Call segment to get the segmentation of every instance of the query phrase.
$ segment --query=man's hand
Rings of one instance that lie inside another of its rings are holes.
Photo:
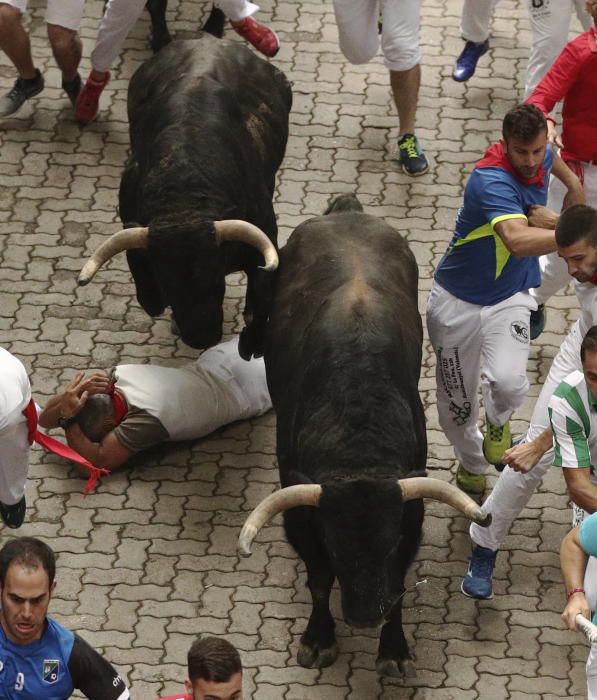
[[[502,458],[502,463],[508,465],[515,471],[522,473],[527,473],[533,469],[539,461],[545,452],[533,442],[529,443],[522,443],[506,450]]]
[[[531,205],[527,213],[528,225],[534,227],[546,229],[555,230],[559,215],[546,207],[538,205]]]
[[[60,403],[60,415],[64,418],[70,418],[75,416],[81,411],[87,400],[89,393],[83,386],[87,381],[83,372],[77,372],[74,378],[65,388],[61,396]]]
[[[586,204],[586,198],[585,193],[583,189],[574,188],[568,190],[564,198],[562,206],[562,211],[563,211],[572,206],[578,204]]]
[[[106,374],[98,372],[88,376],[79,388],[80,394],[87,392],[88,396],[99,394],[108,394],[111,384],[110,380]]]
[[[561,615],[562,618],[568,628],[573,631],[577,630],[576,617],[578,613],[589,619],[591,617],[588,605],[584,593],[580,592],[577,592],[571,595],[565,608]]]
[[[556,146],[560,149],[564,147],[560,136],[557,131],[555,123],[551,119],[547,119],[548,135],[548,141],[552,144]]]

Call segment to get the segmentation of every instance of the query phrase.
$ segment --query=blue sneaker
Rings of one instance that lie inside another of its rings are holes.
[[[473,548],[469,563],[468,571],[461,585],[461,590],[466,596],[478,599],[490,599],[493,597],[492,582],[492,576],[496,560],[497,552],[478,545]]]
[[[489,50],[489,40],[483,42],[477,43],[470,41],[466,41],[465,46],[463,50],[456,60],[452,74],[453,79],[458,82],[466,82],[473,76],[479,59],[483,55]]]
[[[546,320],[546,312],[544,304],[539,304],[536,311],[531,311],[530,318],[530,337],[532,341],[538,338],[545,328]]]
[[[418,176],[422,175],[428,171],[429,165],[426,156],[421,148],[417,138],[414,134],[404,134],[398,141],[398,153],[403,172],[411,176]]]

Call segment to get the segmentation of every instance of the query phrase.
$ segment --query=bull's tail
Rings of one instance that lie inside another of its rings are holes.
[[[224,13],[214,5],[212,5],[211,12],[202,29],[217,38],[222,38],[224,33],[224,28],[226,19]]]
[[[324,213],[324,215],[340,212],[349,211],[363,211],[363,207],[355,194],[349,193],[351,194],[343,194],[336,197],[329,203],[328,207]]]

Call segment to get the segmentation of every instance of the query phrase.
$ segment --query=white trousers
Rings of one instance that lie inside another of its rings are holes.
[[[0,434],[0,502],[6,505],[12,505],[18,502],[23,496],[28,472],[29,454],[30,446],[27,438],[28,434],[27,423],[23,420],[4,429]]]
[[[567,42],[572,12],[574,9],[585,31],[590,28],[592,21],[585,9],[585,0],[527,0],[532,36],[532,44],[525,78],[525,98],[528,97],[553,63]],[[461,32],[464,39],[478,43],[485,41],[489,35],[490,22],[494,8],[499,0],[464,0],[461,22]]]
[[[427,322],[430,338],[436,354],[437,405],[440,425],[453,447],[457,459],[468,472],[482,474],[488,466],[482,451],[483,437],[478,425],[479,404],[478,397],[479,382],[481,386],[486,417],[494,425],[503,426],[522,403],[529,387],[526,372],[529,350],[529,317],[536,304],[528,292],[520,292],[494,306],[480,306],[460,300],[434,282],[428,301]]]
[[[420,0],[351,0],[334,0],[334,9],[339,35],[340,50],[351,64],[363,64],[372,59],[379,49],[378,21],[381,13],[383,19],[381,43],[386,68],[392,71],[407,71],[420,63],[421,59],[419,47],[420,12]]]
[[[530,291],[538,304],[544,304],[550,297],[568,284],[572,280],[568,274],[566,263],[555,252],[541,257],[539,261],[542,279],[541,286]],[[597,208],[597,166],[590,163],[583,163],[583,187],[588,205]],[[567,190],[560,180],[552,176],[550,180],[547,206],[554,211],[559,212],[561,211],[565,195]]]
[[[141,15],[147,0],[109,0],[105,13],[100,25],[96,42],[91,54],[91,60],[92,68],[99,72],[106,72],[120,53],[127,36]],[[239,21],[255,13],[260,7],[246,0],[218,0],[216,4],[231,21]]]
[[[525,506],[553,462],[553,449],[550,449],[530,472],[523,474],[506,467],[501,474],[492,492],[483,505],[484,512],[492,514],[492,523],[485,528],[472,523],[470,527],[470,535],[474,543],[495,551],[500,548],[513,522]],[[580,356],[580,347],[582,339],[578,321],[576,321],[564,341],[559,352],[554,359],[533,411],[530,424],[525,437],[526,442],[532,441],[549,426],[548,407],[549,400],[557,387],[572,371],[581,369]]]

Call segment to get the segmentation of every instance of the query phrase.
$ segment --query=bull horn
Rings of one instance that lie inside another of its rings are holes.
[[[443,502],[462,512],[465,516],[481,526],[487,527],[491,521],[491,514],[486,514],[476,502],[455,486],[435,478],[423,477],[414,477],[398,480],[398,485],[402,493],[403,502],[419,498],[427,498]]]
[[[78,278],[78,285],[83,286],[87,285],[101,267],[110,259],[122,251],[137,248],[147,248],[148,228],[142,227],[124,229],[114,234],[107,240],[100,245],[85,264]]]
[[[214,222],[218,242],[229,240],[237,241],[246,243],[258,249],[264,257],[265,263],[261,268],[268,272],[272,272],[276,270],[278,266],[278,254],[274,245],[264,232],[256,226],[246,221],[233,219]]]
[[[244,556],[249,556],[251,552],[251,544],[260,529],[278,513],[299,506],[318,506],[322,488],[319,484],[299,484],[279,489],[261,501],[258,506],[254,509],[245,522],[241,531],[238,542],[239,551]]]

